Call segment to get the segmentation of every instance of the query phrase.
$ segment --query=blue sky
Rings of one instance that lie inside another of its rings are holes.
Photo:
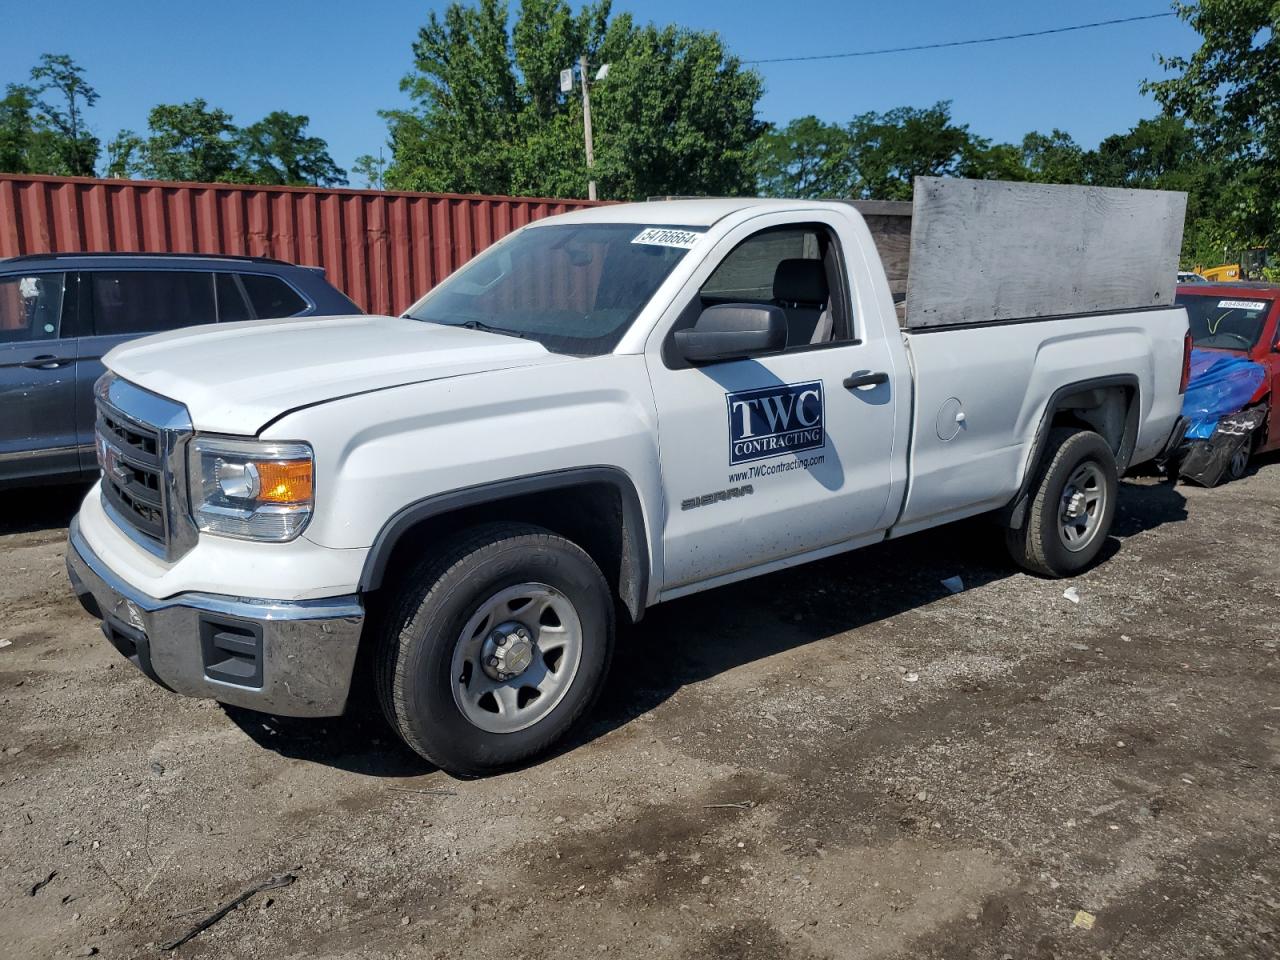
[[[129,0],[122,3],[11,0],[0,36],[0,83],[21,81],[40,52],[67,52],[83,65],[102,98],[89,119],[104,142],[123,126],[141,131],[151,105],[202,96],[246,124],[277,108],[308,115],[341,167],[385,143],[385,126],[375,111],[404,104],[397,83],[410,64],[410,43],[429,10],[445,4],[401,0],[278,2],[223,0],[218,4]],[[809,112],[836,122],[865,111],[951,99],[954,116],[987,138],[1017,141],[1028,130],[1062,127],[1087,146],[1156,112],[1154,103],[1139,93],[1140,81],[1162,75],[1154,54],[1187,54],[1196,47],[1196,35],[1182,21],[1167,19],[974,47],[811,63],[770,64],[761,68],[767,87],[760,108],[763,119],[780,122]],[[615,9],[628,9],[639,19],[717,30],[743,59],[829,53],[1004,34],[1165,11],[1165,0],[1078,0],[1071,4],[1010,0],[896,0],[892,5],[864,0],[791,0],[752,4],[727,0],[616,0]],[[14,15],[23,4],[31,16]]]

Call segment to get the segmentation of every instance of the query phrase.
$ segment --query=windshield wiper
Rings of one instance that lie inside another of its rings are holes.
[[[468,329],[491,333],[524,339],[529,339],[528,335],[517,331],[492,326],[484,323],[478,320],[468,320],[454,325]]]

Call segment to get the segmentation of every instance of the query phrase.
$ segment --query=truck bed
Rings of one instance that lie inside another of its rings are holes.
[[[1104,315],[1090,314],[1019,323],[929,328],[904,334],[913,374],[912,433],[908,456],[908,491],[893,536],[1006,506],[1021,486],[1045,410],[1056,407],[1054,394],[1061,384],[1122,385],[1137,394],[1136,415],[1121,472],[1127,464],[1143,462],[1159,455],[1179,416],[1182,336],[1187,326],[1184,309],[1173,307]]]

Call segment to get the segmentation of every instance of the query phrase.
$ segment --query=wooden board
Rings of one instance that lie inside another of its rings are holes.
[[[915,180],[905,321],[911,329],[1169,305],[1173,304],[1187,195],[1175,192],[920,177]]]
[[[910,239],[912,227],[912,203],[905,201],[872,201],[852,200],[847,202],[861,213],[871,233],[890,284],[890,288],[896,300],[901,299],[906,294],[910,256]]]

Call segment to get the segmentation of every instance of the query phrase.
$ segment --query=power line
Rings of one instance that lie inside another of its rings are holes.
[[[1106,20],[1082,24],[1014,34],[990,37],[843,53],[756,59],[741,61],[745,64],[761,64],[853,58],[983,44],[1057,34],[1175,16],[1174,12],[1161,13]]]

